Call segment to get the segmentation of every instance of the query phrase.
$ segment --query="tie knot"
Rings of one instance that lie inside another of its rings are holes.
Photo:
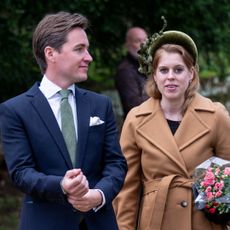
[[[70,93],[70,90],[68,89],[63,89],[59,91],[60,96],[61,94],[61,99],[67,99]]]

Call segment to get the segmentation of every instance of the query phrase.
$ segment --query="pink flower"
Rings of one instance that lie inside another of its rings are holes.
[[[211,171],[207,171],[205,175],[204,180],[213,180],[215,177],[214,173]]]
[[[212,192],[208,192],[207,191],[206,196],[209,201],[213,199],[214,197]]]
[[[230,167],[226,167],[224,170],[224,175],[230,175]]]
[[[222,181],[220,182],[216,182],[214,188],[216,190],[222,190],[222,189],[224,186],[224,182]]]
[[[201,185],[204,187],[207,187],[215,183],[213,182],[215,181],[211,181],[205,180],[207,181],[203,181]]]
[[[215,195],[216,197],[220,197],[222,195],[222,191],[218,190],[220,191],[217,191]]]
[[[218,166],[215,170],[215,175],[218,175],[220,171],[220,168]]]
[[[211,192],[212,188],[211,186],[208,186],[205,191],[207,194],[207,192]]]
[[[212,169],[212,167],[208,167],[207,170],[207,172],[212,172],[213,167]]]
[[[215,176],[213,172],[209,171],[207,171],[205,175],[204,180],[205,184],[213,185],[215,182]]]

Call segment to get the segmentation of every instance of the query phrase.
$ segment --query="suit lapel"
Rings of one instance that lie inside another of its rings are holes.
[[[43,121],[47,129],[54,140],[54,141],[60,150],[60,152],[69,168],[72,168],[72,165],[71,160],[68,153],[61,131],[56,120],[47,100],[41,92],[38,87],[38,85],[34,85],[28,93],[29,96],[33,96],[31,103]]]
[[[85,150],[87,142],[88,133],[89,129],[90,115],[90,103],[88,99],[87,101],[87,95],[86,91],[84,91],[78,88],[76,88],[76,103],[77,111],[78,131],[78,138],[77,153],[77,157],[76,159],[77,163],[77,167],[81,167],[85,156]]]

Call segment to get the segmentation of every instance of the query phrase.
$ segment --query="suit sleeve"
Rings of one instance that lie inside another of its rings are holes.
[[[34,137],[29,137],[24,124],[20,116],[18,116],[17,112],[12,105],[1,104],[0,110],[1,130],[3,150],[9,173],[13,184],[17,187],[23,192],[29,195],[33,195],[39,199],[43,199],[55,202],[66,203],[65,196],[64,196],[60,187],[61,176],[49,175],[45,175],[44,173],[40,172],[36,165],[32,152],[32,148],[28,139]]]

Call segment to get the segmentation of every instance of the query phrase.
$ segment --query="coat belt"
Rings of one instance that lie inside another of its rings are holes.
[[[147,226],[146,230],[161,230],[161,226],[163,218],[165,206],[166,204],[167,196],[169,188],[178,187],[182,187],[191,189],[192,187],[193,181],[192,179],[184,178],[179,175],[171,175],[161,178],[163,179],[158,179],[144,183],[143,194],[144,195],[154,191],[158,191],[157,192],[154,208],[152,208],[150,215],[149,222]]]

